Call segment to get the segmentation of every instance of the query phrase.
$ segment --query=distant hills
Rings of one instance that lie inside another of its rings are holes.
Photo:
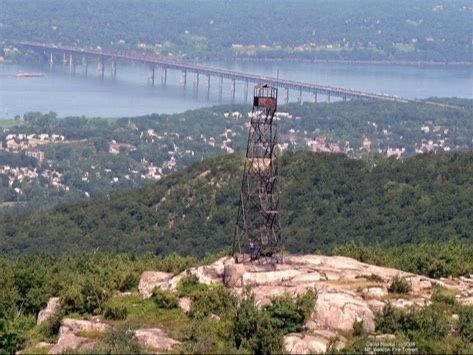
[[[471,1],[427,0],[360,0],[356,1],[334,0],[286,0],[282,1],[250,0],[227,1],[213,0],[196,1],[192,0],[169,1],[165,0],[115,0],[112,7],[108,1],[81,0],[51,0],[47,1],[23,0],[20,7],[17,0],[0,0],[0,40],[27,40],[119,49],[137,48],[156,51],[164,55],[172,54],[184,58],[231,58],[240,57],[254,59],[267,58],[374,61],[472,62],[471,23],[472,10]],[[5,53],[14,59],[15,53]]]
[[[446,153],[434,156],[420,155],[401,161],[390,159],[353,160],[344,155],[299,152],[284,154],[280,161],[283,225],[288,249],[292,252],[328,251],[335,246],[352,241],[390,246],[428,241],[446,241],[453,238],[469,242],[473,241],[473,152]],[[20,255],[41,253],[62,254],[94,250],[144,253],[152,251],[159,255],[174,253],[201,256],[230,247],[237,209],[243,157],[238,153],[207,160],[169,176],[156,183],[126,192],[117,192],[90,202],[59,206],[50,210],[3,218],[0,222],[0,254],[9,257]]]

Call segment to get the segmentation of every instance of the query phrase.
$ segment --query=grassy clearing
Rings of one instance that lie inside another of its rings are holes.
[[[189,323],[189,319],[185,313],[180,308],[170,309],[160,309],[152,299],[143,299],[138,295],[131,295],[129,296],[122,296],[114,297],[108,301],[107,305],[111,307],[126,307],[128,314],[126,320],[109,322],[114,325],[126,325],[131,329],[143,328],[160,327],[166,329],[167,334],[176,339],[183,339],[184,332]]]

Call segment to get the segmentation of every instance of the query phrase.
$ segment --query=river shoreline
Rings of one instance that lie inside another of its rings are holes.
[[[214,59],[212,60],[227,62],[270,62],[282,62],[305,63],[343,64],[358,65],[386,65],[428,67],[473,67],[473,62],[447,62],[425,61],[405,61],[399,60],[395,61],[383,60],[349,60],[327,59],[310,59],[288,58],[261,58],[239,57],[232,57],[228,58],[224,58]]]

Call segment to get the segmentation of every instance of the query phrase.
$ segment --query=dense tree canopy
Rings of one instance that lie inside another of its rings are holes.
[[[104,1],[82,0],[54,0],[45,2],[33,0],[1,0],[0,5],[0,40],[32,40],[68,44],[123,48],[133,48],[139,43],[144,43],[164,54],[170,53],[192,57],[246,55],[261,57],[278,57],[311,59],[388,60],[457,61],[472,61],[471,22],[471,3],[467,0],[452,1],[444,0],[433,2],[429,0],[410,1],[370,0],[347,1],[339,0],[298,0],[294,1],[242,0],[225,1],[215,0],[184,1],[148,0],[138,2],[129,0]],[[248,51],[232,48],[233,44],[248,46]]]
[[[330,155],[299,152],[283,155],[281,162],[281,178],[283,225],[288,249],[293,252],[326,251],[335,246],[352,241],[390,246],[429,241],[447,241],[454,238],[471,243],[473,227],[473,153],[453,153],[434,156],[418,156],[402,161],[388,159],[366,162],[349,158],[343,155]],[[161,181],[130,192],[121,192],[90,202],[71,205],[61,205],[51,210],[4,218],[0,225],[0,253],[7,256],[46,252],[54,254],[92,250],[148,252],[165,255],[175,252],[200,256],[227,248],[231,245],[238,200],[243,158],[237,154],[212,159],[165,178]]]

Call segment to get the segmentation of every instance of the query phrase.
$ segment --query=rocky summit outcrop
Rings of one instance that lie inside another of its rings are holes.
[[[60,307],[60,301],[59,297],[51,297],[48,301],[46,308],[45,308],[39,312],[37,319],[37,324],[39,325],[50,318],[57,312],[59,311]]]
[[[86,333],[96,332],[100,333],[112,329],[109,325],[101,322],[99,319],[87,320],[81,320],[68,318],[64,318],[61,323],[61,326],[59,330],[59,337],[57,343],[49,350],[48,354],[60,354],[69,351],[75,351],[86,352],[93,349],[96,344],[86,337],[81,336]]]
[[[387,301],[397,308],[414,307],[423,307],[429,304],[434,284],[453,290],[459,303],[468,304],[473,301],[473,278],[445,279],[436,280],[390,268],[375,266],[360,262],[351,258],[338,256],[307,255],[301,256],[290,255],[284,257],[283,264],[237,263],[230,257],[224,257],[209,265],[189,269],[176,276],[164,273],[144,272],[140,281],[140,292],[143,297],[150,297],[153,287],[160,287],[167,290],[175,290],[180,280],[187,275],[195,275],[200,282],[207,284],[222,284],[230,288],[237,294],[241,294],[246,287],[250,287],[255,297],[256,303],[260,305],[269,303],[273,297],[288,294],[293,296],[305,293],[309,288],[317,290],[316,306],[302,334],[288,334],[284,339],[285,349],[290,353],[314,353],[327,351],[329,343],[336,347],[343,347],[343,338],[339,333],[353,329],[354,322],[362,322],[364,328],[369,332],[373,332],[375,327],[374,319],[377,312],[381,312]],[[405,295],[394,297],[388,294],[388,288],[395,277],[404,277],[411,283],[411,292]]]
[[[163,329],[159,328],[150,328],[148,329],[139,329],[135,331],[135,335],[139,343],[143,348],[153,350],[162,350],[169,351],[182,343],[169,337]]]
[[[310,333],[303,334],[297,333],[289,334],[284,337],[284,349],[290,354],[310,354],[325,353],[329,350],[339,350],[344,348],[346,344],[346,339],[334,332],[325,330]]]
[[[154,271],[145,271],[141,276],[138,288],[140,293],[143,297],[147,298],[151,297],[153,291],[156,287],[160,287],[164,289],[168,288],[167,283],[174,275],[171,273],[160,272]]]

